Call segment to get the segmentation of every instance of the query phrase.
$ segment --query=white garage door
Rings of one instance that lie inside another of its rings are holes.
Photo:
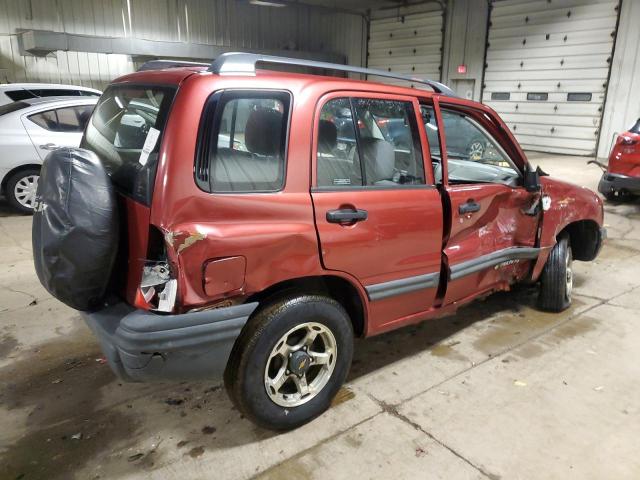
[[[392,18],[372,19],[370,23],[368,50],[368,67],[403,74],[440,81],[441,75],[442,43],[443,38],[442,31],[443,19],[442,12],[438,10],[433,12],[409,14]],[[407,86],[406,82],[376,77],[370,77],[376,81]]]
[[[618,1],[592,0],[499,0],[492,3],[483,94],[483,101],[500,113],[525,149],[568,154],[590,155],[595,154],[610,67],[619,5]]]

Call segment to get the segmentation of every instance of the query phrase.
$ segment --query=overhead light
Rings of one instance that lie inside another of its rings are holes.
[[[275,1],[259,0],[249,0],[249,4],[260,6],[273,7],[284,7],[288,5],[285,3]]]

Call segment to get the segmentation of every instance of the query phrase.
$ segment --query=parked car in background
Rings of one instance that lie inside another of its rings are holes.
[[[27,213],[32,211],[41,164],[49,152],[60,147],[78,147],[85,127],[98,100],[97,96],[89,97],[53,97],[33,98],[0,105],[0,188],[10,204],[20,211]]]
[[[635,196],[640,196],[640,119],[628,130],[618,136],[612,149],[609,158],[608,166],[603,166],[604,172],[600,181],[598,189],[608,200],[627,200]]]
[[[290,429],[308,422],[327,409],[349,372],[355,336],[366,337],[455,312],[462,305],[522,282],[538,284],[540,308],[558,313],[572,302],[573,260],[590,261],[597,257],[604,237],[602,199],[593,191],[551,178],[532,168],[515,138],[493,109],[458,97],[442,83],[424,80],[434,91],[340,78],[256,70],[257,62],[392,76],[396,74],[325,63],[241,53],[222,54],[210,66],[141,71],[116,79],[100,98],[78,149],[58,149],[47,157],[38,189],[32,232],[35,269],[41,282],[54,296],[79,311],[96,336],[111,368],[125,381],[223,379],[231,400],[246,417],[267,429]],[[459,150],[479,138],[483,148],[470,152]]]
[[[6,104],[16,101],[24,100],[32,98],[47,97],[72,96],[89,97],[98,97],[103,93],[99,90],[87,87],[59,84],[35,83],[13,83],[11,84],[4,84],[0,85],[0,106]]]

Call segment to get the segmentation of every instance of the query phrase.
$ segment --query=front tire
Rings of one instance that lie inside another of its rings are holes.
[[[225,372],[225,386],[231,399],[239,410],[252,421],[262,427],[273,430],[289,430],[307,423],[328,409],[332,400],[345,380],[351,364],[353,349],[353,329],[348,315],[342,306],[333,299],[319,295],[299,295],[286,297],[273,302],[259,311],[251,318],[235,344]]]
[[[541,276],[541,281],[539,297],[539,305],[541,309],[552,312],[560,312],[568,308],[571,303],[573,286],[572,251],[568,235],[564,235],[559,240],[554,247],[546,263]]]
[[[33,214],[33,210],[35,201],[37,185],[40,174],[40,169],[34,168],[29,168],[17,172],[10,176],[6,184],[6,194],[8,202],[16,209],[21,212],[27,214]]]

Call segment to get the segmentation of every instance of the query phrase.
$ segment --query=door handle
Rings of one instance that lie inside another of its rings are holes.
[[[479,203],[472,201],[467,201],[467,202],[459,206],[458,210],[460,214],[466,214],[475,212],[479,211],[481,207]]]
[[[366,210],[356,209],[339,209],[327,211],[326,216],[327,222],[332,223],[353,223],[361,221],[365,221],[368,217],[368,213]]]
[[[39,145],[39,148],[46,150],[50,150],[51,151],[56,149],[59,148],[56,144],[52,143],[45,143],[47,144]]]

